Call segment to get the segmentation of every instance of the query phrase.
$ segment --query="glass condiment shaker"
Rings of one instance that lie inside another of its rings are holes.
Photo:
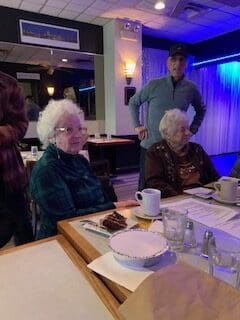
[[[184,246],[187,247],[192,248],[196,247],[197,244],[196,241],[194,229],[194,225],[193,222],[188,220],[186,224],[186,228],[184,238]]]
[[[213,238],[213,232],[209,230],[206,230],[204,234],[202,246],[201,251],[201,255],[204,257],[208,258],[208,246],[209,240],[212,236]]]

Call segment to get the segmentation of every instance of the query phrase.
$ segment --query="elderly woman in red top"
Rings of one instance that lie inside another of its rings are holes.
[[[25,188],[26,184],[24,167],[21,156],[17,148],[17,143],[24,137],[28,124],[26,117],[24,103],[24,99],[21,93],[21,89],[18,85],[16,80],[8,75],[0,72],[0,246],[2,246],[14,235],[15,242],[17,245],[31,241],[33,238],[31,225],[28,219],[26,202],[25,199]]]
[[[197,186],[201,186],[219,179],[219,175],[215,169],[209,157],[200,145],[195,143],[189,142],[191,135],[187,115],[178,109],[173,109],[167,111],[161,121],[159,127],[163,140],[160,142],[154,144],[148,149],[145,168],[145,187],[160,189],[162,197],[174,196],[182,193],[184,189],[186,189]]]

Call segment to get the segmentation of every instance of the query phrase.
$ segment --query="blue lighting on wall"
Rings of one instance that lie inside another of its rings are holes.
[[[225,61],[226,60],[235,58],[240,57],[240,53],[235,53],[237,54],[233,54],[220,57],[212,59],[204,60],[205,61],[196,62],[192,64],[194,67],[203,65],[212,63],[221,62]]]
[[[79,87],[79,92],[89,91],[90,90],[95,89],[95,86],[88,86],[90,87],[80,88]]]
[[[236,61],[235,61],[233,62],[232,62],[221,64],[217,66],[217,71],[224,86],[225,87],[231,87],[235,89],[235,90],[239,90],[240,88],[240,76],[239,78],[240,72],[240,63]]]

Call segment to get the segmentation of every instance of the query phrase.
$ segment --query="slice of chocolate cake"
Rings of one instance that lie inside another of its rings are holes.
[[[102,225],[106,227],[108,229],[112,231],[116,231],[124,228],[127,227],[126,218],[119,213],[115,211],[113,213],[106,216],[102,221]]]

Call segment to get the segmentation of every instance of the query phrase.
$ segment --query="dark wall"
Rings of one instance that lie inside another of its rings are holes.
[[[204,41],[199,43],[192,46],[192,50],[195,57],[195,62],[216,58],[224,56],[233,54],[238,53],[240,52],[240,30],[239,30],[232,32],[206,41]]]
[[[144,47],[157,49],[168,50],[173,43],[176,43],[172,41],[167,39],[158,38],[150,36],[144,35],[143,33],[142,40],[142,46]]]
[[[240,52],[240,30],[238,30],[233,32],[204,41],[192,45],[188,44],[189,49],[189,53],[193,54],[195,58],[195,62],[204,61],[202,60],[212,59]],[[168,50],[173,43],[172,41],[164,39],[146,36],[144,34],[142,42],[144,47],[157,48],[164,50]]]
[[[80,44],[80,52],[88,52],[100,54],[103,54],[103,27],[86,23],[69,20],[51,16],[29,12],[10,8],[0,6],[0,41],[14,43],[20,43],[19,19],[22,19],[61,26],[77,29],[79,30]]]

